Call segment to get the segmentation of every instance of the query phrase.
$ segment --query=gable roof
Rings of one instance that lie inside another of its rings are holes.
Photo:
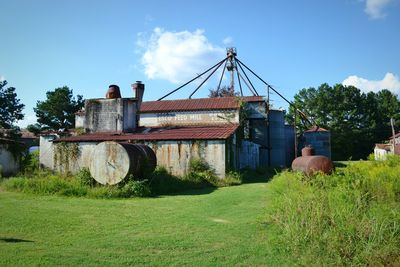
[[[208,139],[215,140],[223,140],[228,138],[235,132],[238,127],[237,123],[228,125],[208,126],[175,127],[153,128],[142,128],[133,133],[97,133],[67,137],[55,140],[53,142],[90,142],[113,141],[140,141],[173,140],[204,140]]]
[[[245,102],[260,102],[264,101],[262,96],[248,96],[244,97],[227,97],[211,98],[189,99],[172,100],[152,101],[142,102],[140,109],[141,113],[167,112],[176,111],[187,111],[208,110],[223,109],[227,110],[232,109],[238,109],[240,105],[238,100],[241,99]]]

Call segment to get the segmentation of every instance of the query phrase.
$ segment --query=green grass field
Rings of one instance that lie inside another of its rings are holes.
[[[100,265],[157,265],[194,266],[271,265],[290,263],[286,256],[273,251],[267,243],[264,220],[267,183],[254,183],[217,189],[204,189],[197,191],[190,191],[183,195],[141,199],[115,200],[105,200],[51,196],[40,196],[18,193],[0,192],[0,266],[18,266],[45,265],[49,266]]]
[[[47,179],[43,177],[22,177],[3,180],[0,185],[0,266],[122,266],[126,265],[175,266],[386,266],[400,266],[400,157],[390,157],[385,162],[363,161],[343,164],[331,175],[318,174],[311,177],[288,171],[280,172],[267,182],[272,173],[257,176],[257,172],[252,173],[253,182],[229,187],[213,187],[181,192],[175,195],[146,198],[108,199],[56,195],[76,191],[66,190],[77,182],[61,176]],[[34,193],[19,193],[12,190]]]

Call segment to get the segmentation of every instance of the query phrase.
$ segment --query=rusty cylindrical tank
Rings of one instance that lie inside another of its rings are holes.
[[[292,163],[292,170],[304,172],[307,175],[312,175],[318,172],[322,172],[326,174],[330,174],[333,169],[333,163],[328,157],[319,155],[314,155],[314,149],[311,147],[306,147],[302,149],[302,156],[295,159]]]
[[[119,86],[115,85],[110,85],[106,94],[106,98],[108,99],[112,99],[121,98],[121,95]]]
[[[93,152],[91,164],[89,169],[92,176],[98,183],[112,185],[118,183],[132,174],[135,178],[141,178],[144,172],[152,172],[156,166],[156,156],[152,149],[146,145],[139,144],[121,143],[111,141],[108,141],[97,144]]]

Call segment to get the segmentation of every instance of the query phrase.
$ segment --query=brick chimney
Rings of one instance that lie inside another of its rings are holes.
[[[133,85],[132,83],[133,94],[134,92],[134,97],[137,101],[138,110],[139,110],[141,105],[145,88],[145,85],[140,81],[136,81]]]

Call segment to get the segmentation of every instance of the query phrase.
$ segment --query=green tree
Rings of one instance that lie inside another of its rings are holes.
[[[209,97],[211,98],[224,97],[228,97],[237,96],[238,94],[239,93],[234,92],[234,90],[229,87],[225,86],[220,87],[222,88],[209,89]]]
[[[20,103],[20,99],[18,99],[14,87],[6,87],[8,81],[0,81],[0,127],[3,128],[9,129],[14,127],[16,122],[23,119],[24,115],[22,111],[24,107],[24,104]]]
[[[38,123],[44,128],[49,129],[56,130],[64,128],[67,129],[73,128],[75,125],[75,113],[81,109],[84,105],[84,101],[81,95],[77,95],[76,98],[73,95],[73,90],[68,88],[67,85],[63,87],[57,88],[53,91],[49,91],[46,93],[47,99],[44,101],[38,101],[36,107],[34,110],[38,119]]]
[[[38,123],[34,123],[36,124],[32,124],[28,125],[26,129],[30,132],[34,134],[36,136],[37,136],[41,133],[42,129],[42,126]]]
[[[338,160],[345,160],[349,158],[357,159],[366,158],[373,148],[374,143],[380,142],[387,139],[391,135],[390,124],[390,118],[392,117],[399,120],[400,110],[400,103],[396,96],[387,90],[383,90],[377,93],[371,92],[366,94],[361,92],[358,88],[351,86],[345,86],[341,84],[337,84],[332,87],[327,84],[323,84],[317,88],[302,89],[294,98],[294,103],[299,109],[307,111],[310,117],[316,122],[318,126],[326,128],[331,131],[331,142],[333,159]],[[287,118],[290,123],[293,123],[294,113],[294,108],[290,107]],[[301,123],[298,115],[297,123],[302,130],[310,126]]]

